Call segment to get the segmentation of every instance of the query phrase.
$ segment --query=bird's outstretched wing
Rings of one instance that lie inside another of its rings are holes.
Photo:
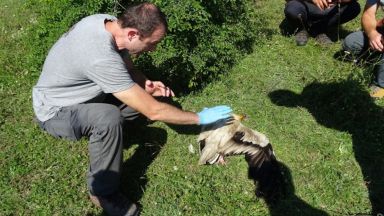
[[[220,155],[221,154],[217,153],[217,146],[213,145],[206,145],[206,139],[204,139],[199,141],[199,145],[200,155],[199,163],[200,165],[209,164],[214,164],[218,162]]]
[[[200,145],[201,153],[199,164],[211,164],[215,162],[219,155],[236,155],[240,154],[253,155],[263,155],[261,149],[265,147],[269,144],[268,138],[263,134],[257,131],[248,128],[243,125],[238,121],[234,121],[232,124],[221,126],[223,127],[217,127],[212,130],[207,130],[201,133],[198,139]]]
[[[284,182],[284,178],[279,163],[276,158],[271,145],[268,139],[264,134],[246,127],[236,120],[230,124],[214,125],[213,127],[207,128],[199,135],[198,141],[200,145],[200,155],[199,164],[213,164],[219,161],[220,156],[244,154],[245,158],[248,163],[248,174],[249,178],[254,180],[256,187],[255,194],[259,197],[264,198],[268,203],[272,203],[279,199],[279,197],[285,193]]]
[[[234,143],[238,146],[238,151],[242,151],[245,155],[249,165],[252,167],[260,168],[262,164],[266,161],[276,160],[272,147],[268,139],[264,136],[257,134],[258,132],[252,130],[253,133],[247,134],[243,131],[236,132],[232,139]],[[255,141],[260,141],[259,138],[263,139],[259,143]]]

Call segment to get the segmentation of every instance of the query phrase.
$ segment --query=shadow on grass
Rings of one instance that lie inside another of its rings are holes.
[[[311,113],[318,123],[326,127],[349,133],[352,135],[353,149],[356,160],[360,166],[366,187],[367,187],[372,208],[371,214],[375,215],[384,212],[384,127],[384,112],[382,107],[376,105],[367,92],[363,90],[358,82],[351,80],[341,82],[325,83],[319,83],[315,82],[310,84],[304,88],[300,95],[288,90],[278,90],[270,93],[269,96],[274,103],[280,106],[293,107],[301,106],[305,108]]]
[[[277,201],[269,202],[266,200],[269,210],[271,216],[279,216],[294,215],[317,216],[327,216],[328,214],[321,210],[315,208],[306,203],[306,202],[295,195],[295,190],[290,170],[284,163],[278,162],[284,179],[284,197]]]
[[[128,122],[128,125],[124,125],[124,148],[127,149],[133,146],[131,145],[137,144],[138,146],[134,151],[133,155],[123,162],[121,176],[120,188],[123,194],[131,201],[137,203],[141,200],[146,188],[148,180],[146,174],[148,168],[157,156],[167,139],[167,134],[164,129],[153,127],[148,127],[149,122],[144,117],[139,117],[138,119]],[[104,211],[99,214],[101,216],[108,215]],[[116,173],[112,173],[109,175],[119,175]]]
[[[162,146],[166,143],[167,135],[166,131],[164,129],[151,127],[146,128],[140,131],[136,131],[131,140],[127,141],[138,144],[138,146],[135,150],[134,154],[129,158],[123,162],[121,186],[124,193],[131,201],[137,202],[141,199],[146,187],[148,181],[146,173],[148,168],[153,161],[161,150]]]
[[[164,129],[150,126],[152,122],[148,121],[146,117],[141,116],[133,121],[126,122],[124,126],[124,148],[127,149],[131,147],[135,144],[139,145],[134,151],[133,155],[123,162],[121,177],[121,187],[124,194],[131,200],[135,202],[139,202],[145,190],[148,181],[146,175],[147,169],[160,152],[167,140],[167,133]]]
[[[121,186],[124,194],[131,200],[135,202],[139,202],[145,191],[148,180],[146,175],[147,169],[160,152],[167,141],[167,133],[164,129],[148,126],[153,122],[148,121],[146,117],[141,116],[133,121],[129,121],[124,127],[124,148],[128,148],[134,144],[139,144],[133,155],[123,163]],[[174,128],[178,132],[184,134],[194,133],[198,131],[195,126],[191,126],[169,125],[169,126]],[[179,108],[181,108],[180,104],[167,97],[158,97],[156,99],[162,102],[170,104]]]

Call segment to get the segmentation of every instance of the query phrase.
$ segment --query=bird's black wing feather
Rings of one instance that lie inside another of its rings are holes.
[[[255,143],[244,141],[243,138],[245,134],[244,132],[236,132],[233,137],[233,141],[237,143],[238,145],[249,146],[255,149],[251,152],[245,154],[247,162],[248,162],[249,166],[254,167],[260,168],[265,161],[269,161],[274,160],[276,159],[273,153],[273,150],[271,144],[266,145],[268,146],[262,147]]]

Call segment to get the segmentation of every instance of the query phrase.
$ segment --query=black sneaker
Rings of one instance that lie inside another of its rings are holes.
[[[332,40],[324,33],[319,33],[321,34],[318,34],[315,38],[317,42],[321,45],[329,45],[333,44]]]
[[[90,198],[93,203],[99,207],[103,208],[106,213],[111,216],[138,216],[139,214],[139,210],[138,206],[134,203],[130,202],[124,195],[120,193],[115,193],[117,194],[113,194],[105,196],[95,196],[90,194]]]
[[[298,31],[295,35],[295,37],[297,46],[303,46],[307,44],[308,39],[308,35],[309,35],[307,31],[305,29]]]

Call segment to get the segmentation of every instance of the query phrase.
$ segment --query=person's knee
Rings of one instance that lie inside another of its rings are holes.
[[[355,17],[356,17],[360,14],[361,10],[361,8],[360,4],[356,1],[352,1],[350,4],[351,11],[350,13]]]
[[[347,8],[345,11],[346,12],[342,14],[342,16],[346,16],[347,19],[342,21],[344,23],[355,18],[356,17],[360,14],[361,10],[360,4],[356,1],[350,1],[352,2],[348,3]]]
[[[97,114],[96,118],[98,118],[97,123],[98,126],[108,127],[121,126],[123,122],[123,117],[122,117],[120,109],[116,106],[108,104],[105,104],[98,114]]]
[[[298,20],[299,18],[299,14],[301,14],[305,13],[305,9],[303,7],[302,3],[299,2],[295,0],[291,1],[289,1],[286,5],[284,12],[286,17],[291,20]]]
[[[342,49],[345,51],[351,52],[354,54],[360,53],[363,47],[362,40],[363,40],[362,32],[355,32],[350,34],[344,39],[344,40],[342,44]]]
[[[342,45],[342,50],[346,51],[350,51],[352,46],[352,42],[350,37],[349,36],[351,35],[349,35],[343,40]]]

